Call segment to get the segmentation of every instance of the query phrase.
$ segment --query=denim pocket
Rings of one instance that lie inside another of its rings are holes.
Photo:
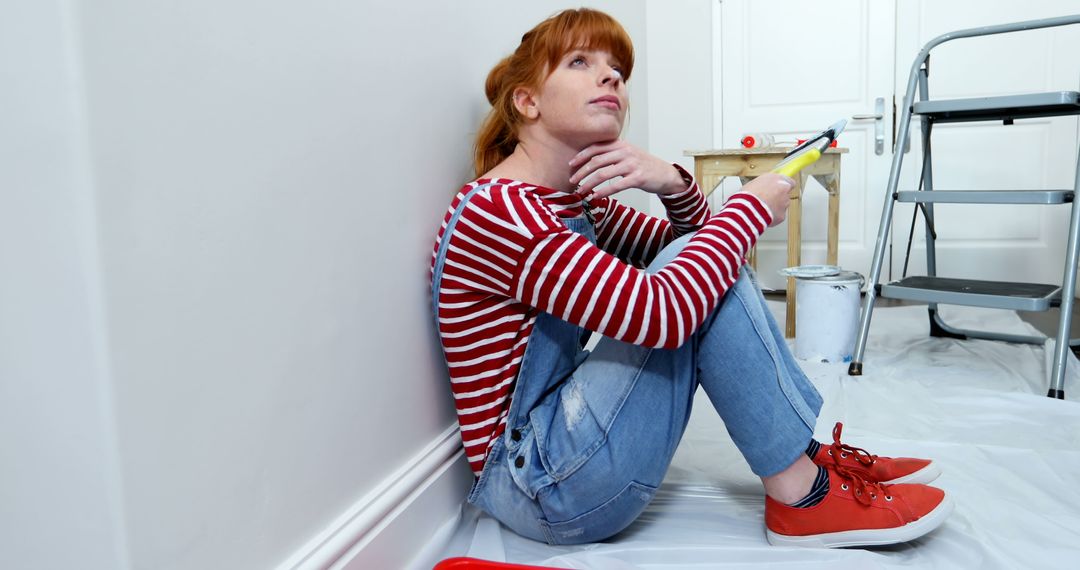
[[[599,541],[610,537],[625,529],[638,517],[655,495],[657,488],[634,481],[630,481],[624,488],[604,503],[582,514],[564,522],[539,521],[546,535],[549,544],[576,544]]]
[[[560,481],[573,474],[606,442],[607,428],[601,415],[589,404],[596,404],[586,399],[584,381],[572,377],[550,400],[529,415],[536,434],[537,449],[542,465],[553,480]]]
[[[607,441],[608,433],[638,381],[653,350],[610,339],[603,339],[588,358],[560,388],[529,414],[536,437],[540,458],[545,469],[555,481],[561,481],[570,476],[589,460]]]

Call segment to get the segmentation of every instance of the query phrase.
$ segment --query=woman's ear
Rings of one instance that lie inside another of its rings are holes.
[[[523,87],[518,87],[513,92],[513,101],[515,109],[528,120],[534,120],[539,117],[539,110],[536,103],[536,99],[531,89]]]

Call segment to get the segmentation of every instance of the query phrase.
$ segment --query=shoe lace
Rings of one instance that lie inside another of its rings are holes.
[[[875,482],[868,471],[857,467],[846,467],[837,463],[825,467],[834,470],[842,479],[842,490],[848,490],[849,486],[854,490],[854,496],[859,503],[868,507],[880,494],[891,502],[892,498],[887,491],[889,485]]]
[[[870,453],[864,449],[845,444],[840,441],[842,432],[843,424],[838,421],[833,428],[833,436],[834,440],[830,447],[830,454],[838,465],[841,457],[850,454],[863,466],[867,468],[871,467],[876,461],[878,456]]]

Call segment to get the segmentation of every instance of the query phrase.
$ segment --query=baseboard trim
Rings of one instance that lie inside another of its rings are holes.
[[[403,466],[388,477],[377,487],[362,498],[284,562],[278,566],[278,570],[310,570],[348,567],[354,562],[364,558],[364,551],[397,519],[403,516],[413,506],[441,511],[437,513],[425,513],[419,520],[428,520],[434,530],[459,514],[459,508],[471,476],[464,458],[457,424],[449,428]],[[422,548],[431,536],[417,528],[413,541],[417,544],[398,546],[403,561],[408,561]],[[378,557],[385,559],[388,554],[384,552]]]

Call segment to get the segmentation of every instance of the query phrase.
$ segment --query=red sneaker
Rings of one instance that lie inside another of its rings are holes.
[[[834,442],[831,446],[821,445],[817,453],[813,458],[814,463],[820,466],[836,464],[851,469],[858,469],[867,471],[869,480],[886,484],[916,483],[925,484],[937,478],[941,472],[939,467],[930,460],[903,457],[897,458],[873,455],[863,449],[841,443],[842,423],[837,422],[833,431]]]
[[[824,499],[813,507],[797,508],[786,505],[766,496],[765,516],[768,543],[779,546],[822,547],[839,547],[884,545],[909,541],[922,536],[940,526],[952,511],[953,505],[942,490],[922,484],[885,485],[867,480],[868,472],[858,469],[850,469],[837,465],[825,465],[829,475],[830,490]]]

